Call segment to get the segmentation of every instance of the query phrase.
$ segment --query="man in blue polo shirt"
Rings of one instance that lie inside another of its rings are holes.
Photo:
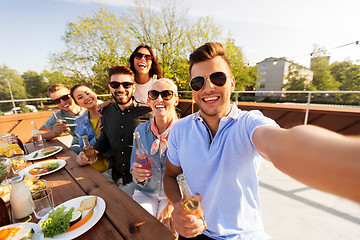
[[[359,185],[358,177],[359,171],[349,171],[349,166],[354,166],[356,159],[356,154],[360,154],[359,141],[346,145],[342,143],[350,138],[313,126],[301,126],[286,130],[281,128],[272,120],[264,116],[258,111],[242,111],[230,102],[230,94],[234,89],[235,81],[232,75],[230,63],[226,56],[223,46],[219,43],[207,43],[194,51],[190,56],[190,73],[194,99],[199,107],[200,111],[184,118],[175,123],[169,135],[168,157],[164,179],[164,189],[167,196],[174,206],[173,223],[176,231],[180,234],[179,239],[191,238],[196,239],[267,239],[271,238],[264,232],[260,211],[260,205],[258,189],[257,169],[261,156],[272,162],[277,168],[295,178],[309,185],[354,199],[354,187]],[[207,224],[206,231],[202,234],[205,226],[202,220],[181,210],[181,195],[176,180],[176,176],[183,172],[193,193],[199,193],[203,199],[202,205]],[[345,161],[338,161],[340,156],[348,160],[348,166],[338,167]],[[340,178],[342,183],[338,183]],[[342,192],[345,186],[346,190]]]

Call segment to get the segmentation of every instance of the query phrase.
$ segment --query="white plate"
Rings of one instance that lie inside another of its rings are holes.
[[[34,233],[32,237],[31,236],[31,240],[40,240],[44,239],[43,233],[38,224],[30,222],[25,222],[27,223],[18,223],[4,226],[0,228],[0,230],[4,228],[15,227],[20,227],[20,225],[22,229],[24,228],[31,227],[34,231]]]
[[[78,228],[72,231],[56,235],[52,238],[46,238],[45,236],[44,240],[59,239],[69,239],[69,240],[77,237],[81,235],[90,229],[99,221],[103,214],[105,210],[106,206],[105,202],[102,198],[98,197],[97,198],[97,203],[94,209],[93,215],[91,217],[85,224]],[[94,196],[83,196],[81,197],[75,198],[68,201],[57,206],[54,210],[62,206],[66,206],[66,211],[70,210],[71,207],[74,207],[74,211],[80,207],[81,202],[85,199]],[[48,214],[47,214],[39,221],[39,225],[40,227],[40,223],[48,219]],[[85,210],[82,215],[84,218],[86,215],[90,210]]]
[[[45,175],[50,174],[61,169],[62,168],[66,165],[66,161],[62,160],[48,160],[50,161],[45,161],[34,164],[31,165],[27,167],[20,171],[19,175],[24,175],[37,176],[39,177]],[[60,164],[58,168],[48,172],[36,175],[33,175],[29,173],[29,171],[35,168],[41,168],[43,163],[53,163],[55,162],[59,162]]]
[[[45,156],[42,155],[41,152],[42,149],[35,151],[29,154],[28,153],[28,157],[27,160],[31,160],[31,161],[43,159],[56,154],[62,150],[62,147],[60,146],[53,146],[57,148],[57,151],[54,152]],[[38,154],[35,158],[33,157],[37,154]]]

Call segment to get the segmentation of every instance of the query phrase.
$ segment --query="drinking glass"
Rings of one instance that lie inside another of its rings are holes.
[[[10,158],[11,162],[11,166],[12,170],[15,175],[18,175],[20,171],[26,167],[26,162],[28,155],[18,155]]]
[[[50,211],[54,208],[54,204],[52,190],[50,189],[43,189],[38,191],[37,191],[32,194],[33,199],[35,206],[35,208],[33,208],[33,212],[35,216],[37,219],[41,219],[44,216]]]

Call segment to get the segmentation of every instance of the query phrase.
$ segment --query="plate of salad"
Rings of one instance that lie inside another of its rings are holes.
[[[20,171],[19,175],[28,175],[37,176],[39,177],[45,175],[50,174],[61,169],[62,168],[66,165],[66,161],[62,160],[48,160],[50,161],[45,161],[31,165],[25,168],[21,171]]]
[[[19,223],[8,225],[1,227],[0,228],[0,238],[3,239],[25,239],[38,240],[42,240],[43,238],[43,233],[42,231],[36,223],[29,222],[25,222],[23,223]]]
[[[31,161],[43,159],[51,156],[55,154],[56,154],[62,150],[62,147],[60,146],[53,146],[49,147],[35,151],[29,154],[27,160],[31,160]]]
[[[73,239],[81,235],[93,227],[101,218],[105,210],[106,206],[105,202],[102,198],[95,196],[82,196],[70,200],[59,205],[41,219],[38,224],[44,235],[44,240],[57,239]]]

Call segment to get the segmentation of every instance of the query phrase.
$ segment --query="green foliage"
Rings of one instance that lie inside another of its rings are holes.
[[[46,92],[48,85],[45,81],[43,76],[34,71],[26,71],[22,76],[26,90],[27,96],[29,98],[38,98],[47,97]]]
[[[224,46],[226,50],[226,54],[230,61],[232,68],[233,78],[234,76],[236,84],[235,86],[235,90],[239,91],[248,90],[252,90],[255,88],[256,82],[257,71],[256,67],[249,67],[245,65],[243,53],[241,48],[235,45],[235,40],[230,38],[228,38],[225,43]]]
[[[336,81],[340,83],[339,90],[350,91],[360,91],[360,65],[353,64],[350,60],[347,60],[342,62],[335,62],[330,65],[331,74]],[[352,104],[355,103],[359,103],[360,98],[360,94],[342,94],[339,96],[337,96],[339,103],[348,103]]]
[[[286,76],[287,82],[287,83],[283,85],[283,89],[285,90],[292,91],[313,90],[314,90],[314,87],[308,83],[308,79],[303,75],[299,72],[302,68],[302,67],[296,64],[292,63],[289,67],[288,71],[288,75]],[[294,93],[290,94],[287,94],[288,97],[302,97],[305,95],[300,93],[299,94],[295,93]]]
[[[125,60],[122,56],[130,51],[126,51],[127,47],[127,40],[124,36],[123,22],[114,14],[102,7],[100,7],[98,11],[94,13],[93,17],[87,15],[84,17],[79,17],[77,23],[68,23],[64,38],[63,39],[66,47],[66,51],[52,54],[51,59],[53,70],[57,70],[67,76],[69,76],[78,84],[85,84],[92,88],[99,94],[104,93],[104,90],[107,89],[107,80],[105,76],[108,68],[113,65],[124,64]]]
[[[317,57],[312,59],[311,64],[311,70],[314,72],[312,84],[315,89],[318,90],[323,90],[328,91],[333,90],[337,90],[340,85],[332,76],[331,73],[328,63],[328,58],[326,57]]]
[[[10,69],[5,65],[1,65],[3,66],[0,66],[0,100],[9,100],[11,99],[10,95],[9,84],[12,92],[14,100],[15,99],[25,99],[27,98],[23,80],[16,70]],[[3,103],[5,104],[1,104],[1,107],[2,111],[7,110],[11,110],[9,109],[13,107],[11,103]],[[19,106],[21,104],[15,103]]]

